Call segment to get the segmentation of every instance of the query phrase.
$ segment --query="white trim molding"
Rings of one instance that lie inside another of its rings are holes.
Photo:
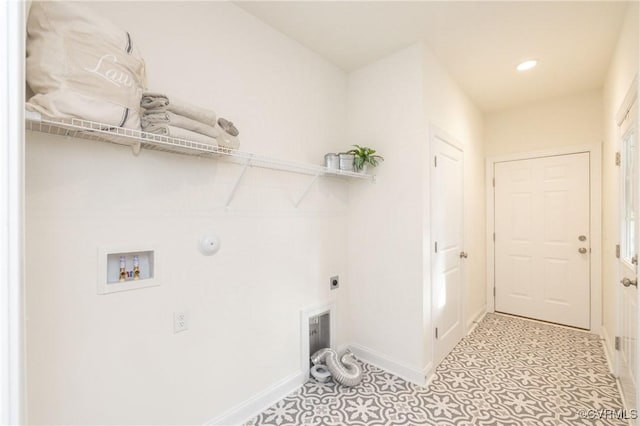
[[[397,376],[405,380],[420,386],[425,386],[426,382],[426,375],[430,374],[432,369],[431,363],[423,369],[414,368],[402,362],[395,360],[388,356],[359,344],[353,343],[348,346],[351,351],[361,360]]]
[[[25,3],[17,1],[0,2],[0,56],[4,64],[0,69],[0,131],[2,135],[0,139],[0,424],[26,424],[25,405],[24,330],[24,167],[24,103],[25,81],[24,67],[25,49],[24,43],[25,25]]]
[[[429,362],[423,369],[423,374],[425,378],[425,381],[423,387],[428,387],[433,379],[435,375],[435,369],[436,369],[432,362]]]
[[[602,218],[601,211],[602,197],[601,188],[602,146],[598,144],[561,147],[553,149],[486,158],[486,211],[487,217],[486,235],[487,271],[486,282],[487,312],[495,312],[494,287],[495,271],[494,246],[493,235],[495,230],[494,217],[494,192],[493,183],[495,162],[513,161],[544,157],[582,153],[590,153],[590,233],[591,237],[590,292],[590,331],[599,335],[602,327],[602,275]]]
[[[467,335],[471,334],[482,320],[487,313],[486,304],[485,304],[475,313],[469,317],[466,326],[466,333]]]
[[[612,362],[614,374],[617,379],[618,389],[622,397],[624,408],[640,408],[640,393],[638,389],[640,382],[640,358],[635,357],[635,366],[631,366],[630,370],[635,370],[635,377],[631,378],[635,383],[635,402],[628,402],[634,396],[625,394],[625,390],[629,392],[628,386],[623,386],[623,376],[627,375],[625,364],[632,361],[625,361],[624,350],[615,350],[615,338],[620,336],[624,342],[626,334],[624,325],[626,320],[624,313],[624,298],[629,296],[622,285],[615,285],[615,299],[613,308],[616,313],[614,336],[607,336],[603,325],[603,336],[607,339],[610,352],[607,352],[608,361]],[[638,73],[636,73],[616,114],[617,133],[615,143],[618,152],[622,152],[624,143],[624,136],[631,131],[637,132],[640,121],[640,108],[638,107],[639,87]],[[623,171],[618,170],[618,183],[617,230],[619,240],[624,248],[622,227],[624,213],[621,205],[624,192],[624,185]],[[616,260],[616,283],[633,270],[633,265],[621,258]],[[636,291],[631,291],[636,299],[637,305],[640,304],[640,294]],[[640,340],[636,338],[635,347],[636,353],[640,353]],[[635,188],[636,196],[639,190]],[[630,422],[635,425],[640,423]]]
[[[638,96],[638,74],[636,74],[616,114],[616,124],[619,128],[626,118],[629,112],[633,106]]]
[[[613,364],[614,356],[614,346],[613,342],[609,336],[605,326],[601,328],[600,336],[603,337],[601,341],[604,348],[605,355],[609,369],[612,375],[617,376],[617,374],[614,370],[614,362]]]

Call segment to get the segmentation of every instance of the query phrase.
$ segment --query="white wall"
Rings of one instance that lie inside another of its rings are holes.
[[[351,73],[348,82],[348,140],[352,143],[370,146],[377,150],[386,160],[376,169],[377,181],[375,185],[351,184],[348,235],[349,247],[348,256],[350,268],[348,286],[351,303],[349,318],[351,343],[355,344],[420,374],[423,364],[422,324],[423,264],[423,224],[425,208],[422,198],[425,182],[423,178],[426,135],[422,95],[423,85],[422,48],[417,44]]]
[[[299,374],[300,358],[299,310],[334,299],[338,305],[338,345],[345,343],[346,290],[328,291],[328,276],[347,273],[347,189],[345,182],[322,179],[297,210],[292,204],[311,178],[251,168],[228,212],[222,206],[240,169],[237,165],[190,157],[144,151],[136,158],[126,147],[30,133],[27,140],[26,177],[28,360],[28,417],[31,424],[201,424],[281,380]],[[242,149],[277,157],[321,164],[323,153],[345,149],[346,74],[227,2],[91,3],[90,6],[130,31],[147,61],[149,88],[211,108],[234,121],[241,131]],[[97,251],[100,246],[153,244],[159,254],[161,286],[103,296],[96,295]],[[219,234],[223,249],[214,257],[202,257],[195,248],[198,237],[207,232]],[[173,311],[189,310],[190,330],[173,335]]]
[[[481,311],[485,305],[484,286],[484,169],[482,151],[482,116],[456,85],[428,49],[419,43],[349,74],[349,141],[374,147],[387,159],[377,170],[377,184],[372,186],[350,184],[349,237],[349,276],[351,341],[359,347],[384,360],[398,372],[417,381],[428,370],[432,357],[430,293],[429,174],[429,129],[432,124],[450,134],[461,143],[465,151],[465,236],[470,254],[467,273],[465,308],[470,316]]]
[[[603,180],[602,193],[603,219],[603,325],[610,353],[614,353],[613,338],[616,334],[617,305],[616,301],[618,281],[618,262],[615,256],[615,245],[619,243],[618,192],[619,194],[618,177],[619,170],[615,165],[615,153],[620,150],[619,133],[615,117],[634,78],[639,73],[639,41],[640,35],[638,27],[639,13],[638,3],[632,3],[629,8],[615,49],[607,76],[604,91],[604,136],[602,160]]]
[[[527,152],[574,145],[601,144],[603,134],[602,111],[602,90],[596,90],[590,91],[533,103],[487,114],[485,116],[485,154],[489,157],[521,152]]]

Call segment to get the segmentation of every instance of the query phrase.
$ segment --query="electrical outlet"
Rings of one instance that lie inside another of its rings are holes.
[[[188,330],[188,314],[185,310],[184,312],[175,312],[174,315],[174,333],[177,333]]]
[[[330,278],[330,289],[333,290],[339,288],[339,276],[334,276]]]

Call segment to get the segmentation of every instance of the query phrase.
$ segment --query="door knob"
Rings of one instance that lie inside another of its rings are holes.
[[[621,282],[625,287],[633,286],[637,287],[637,280],[632,280],[626,277],[622,279]]]
[[[579,241],[586,241],[586,239],[587,239],[585,235],[581,235],[578,237]]]
[[[587,253],[587,249],[583,247],[578,249],[579,253],[583,254]]]
[[[459,257],[462,258],[466,259],[468,256],[469,255],[465,252],[464,251],[460,252],[460,253]]]

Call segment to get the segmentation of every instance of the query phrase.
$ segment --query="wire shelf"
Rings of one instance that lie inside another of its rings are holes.
[[[54,119],[44,118],[37,112],[25,111],[26,130],[31,131],[83,139],[113,143],[132,147],[134,153],[138,154],[141,148],[193,156],[206,157],[237,162],[249,167],[258,167],[315,176],[342,177],[375,181],[374,175],[330,169],[317,165],[288,161],[187,140],[154,134],[137,130],[114,127],[110,125],[75,118],[63,119]]]

